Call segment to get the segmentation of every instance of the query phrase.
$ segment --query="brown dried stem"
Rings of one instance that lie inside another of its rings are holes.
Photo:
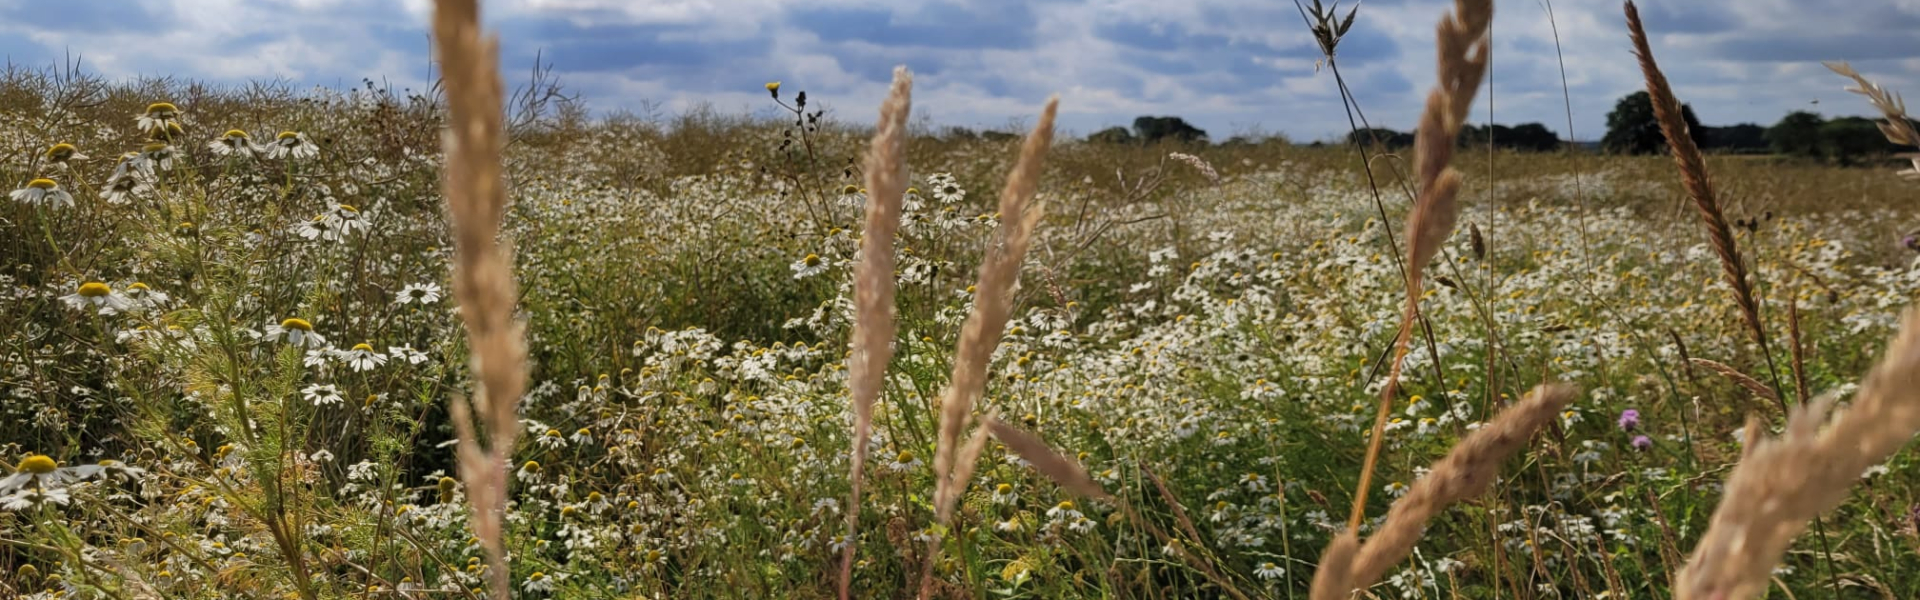
[[[855,273],[855,311],[857,316],[851,332],[852,347],[848,362],[850,398],[854,414],[850,476],[851,488],[847,511],[847,528],[840,572],[839,597],[843,600],[850,598],[864,469],[868,458],[874,404],[883,389],[895,331],[894,239],[899,225],[908,176],[905,158],[912,75],[904,66],[895,67],[891,92],[880,108],[876,131],[864,164],[868,196],[862,254]]]
[[[1727,480],[1723,499],[1678,581],[1676,596],[1679,600],[1734,600],[1759,597],[1788,546],[1817,516],[1842,504],[1865,470],[1886,460],[1920,432],[1920,310],[1909,308],[1882,361],[1866,376],[1853,400],[1823,431],[1835,399],[1830,396],[1795,408],[1783,437],[1762,440],[1759,421],[1749,421],[1747,446],[1741,462]]]
[[[497,63],[498,39],[482,33],[476,0],[439,0],[432,25],[448,101],[445,189],[455,242],[453,289],[468,336],[475,385],[471,397],[453,399],[449,407],[460,440],[457,453],[459,471],[473,510],[473,529],[488,555],[491,592],[495,598],[507,599],[511,592],[503,528],[508,482],[508,463],[519,429],[517,406],[526,385],[527,371],[523,327],[513,316],[516,294],[509,252],[495,244],[507,202],[501,153],[505,144],[503,102],[504,93]],[[474,428],[476,418],[487,434],[483,441]]]
[[[1527,443],[1535,432],[1552,421],[1576,395],[1576,387],[1564,384],[1538,386],[1519,403],[1507,409],[1455,445],[1446,457],[1434,464],[1428,475],[1415,482],[1406,495],[1394,503],[1379,529],[1362,546],[1357,543],[1357,528],[1350,528],[1337,538],[1324,554],[1311,593],[1312,600],[1345,600],[1358,590],[1373,585],[1390,568],[1408,555],[1431,519],[1450,505],[1484,493],[1497,478],[1500,465]]]
[[[1486,71],[1490,48],[1488,33],[1493,8],[1491,0],[1456,0],[1454,11],[1440,20],[1436,36],[1438,81],[1427,99],[1416,138],[1419,191],[1407,222],[1408,253],[1407,276],[1407,303],[1394,345],[1394,355],[1378,401],[1376,417],[1348,525],[1355,529],[1364,517],[1365,504],[1384,435],[1384,431],[1409,345],[1413,324],[1419,319],[1418,302],[1423,292],[1423,270],[1452,232],[1459,212],[1455,197],[1463,181],[1450,162],[1463,122]]]

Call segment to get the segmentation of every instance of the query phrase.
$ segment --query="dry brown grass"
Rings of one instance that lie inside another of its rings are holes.
[[[870,452],[868,441],[871,433],[873,405],[883,389],[895,331],[895,260],[893,244],[899,226],[908,177],[905,154],[911,99],[912,74],[903,66],[895,68],[890,93],[881,106],[875,134],[864,164],[868,195],[860,261],[856,267],[854,304],[857,317],[851,332],[852,347],[848,362],[850,398],[854,414],[850,476],[851,489],[847,512],[847,531],[840,572],[839,598],[849,599],[858,528],[858,520],[864,468]]]
[[[934,495],[936,521],[941,527],[950,522],[955,505],[970,480],[979,454],[984,451],[987,429],[976,430],[964,447],[958,441],[972,419],[972,408],[985,391],[988,367],[1010,316],[1021,265],[1043,210],[1033,204],[1046,154],[1052,142],[1059,98],[1055,97],[1048,100],[1038,122],[1022,144],[1021,151],[1002,192],[999,205],[1000,225],[985,255],[974,291],[973,306],[958,341],[952,374],[942,399],[937,445],[933,463],[936,488]],[[924,568],[920,596],[929,596],[934,565],[939,559],[940,536],[935,536]]]
[[[501,153],[505,143],[502,83],[497,65],[498,39],[482,34],[476,0],[442,0],[437,3],[432,27],[448,96],[449,129],[445,136],[446,158],[445,190],[455,241],[453,289],[468,336],[475,387],[470,398],[456,398],[448,405],[459,437],[458,466],[473,513],[473,530],[488,554],[491,591],[495,598],[507,599],[512,594],[503,533],[510,455],[519,431],[517,405],[526,385],[527,371],[523,326],[512,317],[517,295],[509,252],[495,244],[507,201]],[[477,433],[473,421],[476,417],[485,431],[484,441]]]
[[[1920,432],[1920,310],[1909,309],[1882,360],[1866,377],[1851,404],[1827,425],[1835,400],[1832,396],[1795,408],[1782,438],[1762,439],[1759,421],[1750,421],[1744,458],[1726,482],[1724,497],[1676,584],[1676,597],[1682,600],[1713,600],[1754,598],[1765,592],[1773,570],[1791,542],[1816,516],[1841,504],[1865,470],[1886,460]]]
[[[1887,140],[1895,144],[1920,147],[1920,131],[1916,129],[1899,94],[1872,82],[1856,71],[1846,61],[1822,63],[1831,70],[1854,81],[1856,85],[1845,90],[1865,96],[1875,108],[1880,111],[1885,120],[1876,123]],[[1920,153],[1906,153],[1899,156],[1910,160],[1912,166],[1897,173],[1900,177],[1920,182]]]
[[[1463,182],[1458,171],[1450,166],[1458,136],[1487,67],[1490,49],[1489,29],[1493,8],[1491,0],[1457,0],[1454,11],[1440,20],[1436,36],[1438,81],[1426,100],[1416,140],[1419,191],[1407,222],[1407,304],[1394,346],[1394,355],[1378,401],[1378,408],[1349,521],[1349,529],[1357,529],[1364,516],[1366,502],[1390,410],[1418,314],[1418,303],[1422,295],[1424,268],[1452,233],[1458,214],[1456,199]]]
[[[1694,142],[1682,117],[1682,108],[1654,58],[1636,7],[1630,0],[1623,5],[1636,57],[1644,77],[1656,118],[1681,173],[1683,185],[1699,212],[1711,243],[1719,259],[1725,279],[1730,287],[1749,333],[1765,352],[1769,343],[1743,258],[1738,248],[1733,232],[1716,196],[1703,154]],[[1776,392],[1772,397],[1784,412],[1785,405]]]
[[[1414,483],[1405,496],[1394,503],[1381,527],[1362,546],[1357,539],[1357,528],[1349,528],[1334,541],[1323,556],[1312,588],[1312,600],[1343,600],[1378,581],[1394,565],[1409,555],[1431,518],[1452,504],[1484,493],[1497,478],[1500,465],[1528,442],[1536,431],[1550,423],[1575,398],[1577,390],[1572,385],[1560,384],[1537,387],[1520,402],[1504,411],[1455,445],[1446,457],[1434,464],[1429,474]]]

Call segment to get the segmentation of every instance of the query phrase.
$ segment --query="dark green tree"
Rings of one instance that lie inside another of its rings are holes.
[[[1860,117],[1840,117],[1826,122],[1820,128],[1820,144],[1823,154],[1829,159],[1843,165],[1852,165],[1876,156],[1887,154],[1892,148],[1874,121]]]
[[[1410,147],[1414,143],[1415,135],[1410,132],[1402,132],[1390,129],[1389,128],[1365,128],[1352,131],[1347,137],[1347,143],[1359,145],[1371,144],[1377,141],[1388,149]]]
[[[1133,128],[1135,136],[1141,143],[1150,144],[1164,140],[1184,143],[1203,142],[1207,140],[1207,132],[1191,125],[1179,117],[1166,117],[1140,116],[1133,121]]]
[[[1126,128],[1117,126],[1105,129],[1090,135],[1085,140],[1090,143],[1109,144],[1131,144],[1135,142],[1133,134]]]
[[[1805,111],[1792,111],[1767,130],[1765,137],[1772,151],[1784,155],[1810,158],[1822,156],[1821,131],[1825,121],[1818,114]]]
[[[1706,142],[1704,149],[1733,153],[1765,153],[1769,147],[1768,142],[1765,136],[1767,129],[1752,123],[1741,123],[1730,126],[1722,127],[1706,126],[1704,134]]]
[[[1621,98],[1607,117],[1607,131],[1601,142],[1603,150],[1611,153],[1648,154],[1667,151],[1666,139],[1660,128],[1647,92],[1639,91]],[[1687,127],[1689,136],[1696,145],[1705,147],[1704,130],[1689,105],[1682,104],[1682,118]]]

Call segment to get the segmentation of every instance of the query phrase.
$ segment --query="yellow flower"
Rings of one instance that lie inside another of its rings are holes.
[[[314,329],[310,322],[299,318],[289,318],[281,321],[281,327],[285,329],[310,332]]]
[[[45,475],[53,472],[58,468],[55,460],[45,455],[35,454],[29,456],[21,461],[18,466],[18,471],[39,475]]]
[[[765,84],[765,88],[773,97],[777,98],[781,82],[777,81],[773,81]]]
[[[96,282],[86,282],[77,289],[77,294],[84,297],[103,297],[109,295],[111,291],[110,287],[104,283]]]

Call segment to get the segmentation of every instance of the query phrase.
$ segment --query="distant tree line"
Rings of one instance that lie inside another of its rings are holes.
[[[1682,116],[1695,143],[1704,150],[1726,153],[1770,153],[1787,156],[1821,160],[1847,165],[1883,157],[1901,150],[1886,140],[1873,120],[1860,117],[1841,117],[1829,120],[1808,111],[1793,111],[1769,128],[1751,122],[1721,127],[1702,126],[1689,105],[1682,104]],[[1600,145],[1605,152],[1626,154],[1666,153],[1666,141],[1653,114],[1650,98],[1646,92],[1636,92],[1620,99],[1608,117],[1608,130]]]
[[[1724,126],[1703,126],[1690,105],[1682,105],[1682,118],[1695,145],[1710,152],[1745,154],[1774,154],[1851,164],[1887,155],[1900,150],[1885,140],[1874,120],[1858,117],[1841,117],[1829,120],[1807,111],[1793,111],[1769,128],[1751,122]],[[1607,117],[1607,130],[1598,145],[1601,151],[1618,154],[1666,153],[1666,140],[1654,115],[1649,95],[1642,90],[1620,98]],[[1130,127],[1114,126],[1091,134],[1084,139],[1094,144],[1147,145],[1159,143],[1208,144],[1208,133],[1176,116],[1139,116]],[[1556,132],[1539,122],[1511,125],[1466,125],[1455,142],[1464,147],[1484,148],[1488,146],[1520,152],[1548,152],[1560,150],[1564,143]],[[1345,138],[1346,144],[1378,144],[1388,148],[1405,148],[1414,145],[1415,132],[1375,127],[1351,131]],[[975,132],[964,128],[949,128],[948,138],[1008,141],[1019,139],[1016,134],[996,131]],[[1246,136],[1236,136],[1220,143],[1224,146],[1252,145],[1258,141]]]

